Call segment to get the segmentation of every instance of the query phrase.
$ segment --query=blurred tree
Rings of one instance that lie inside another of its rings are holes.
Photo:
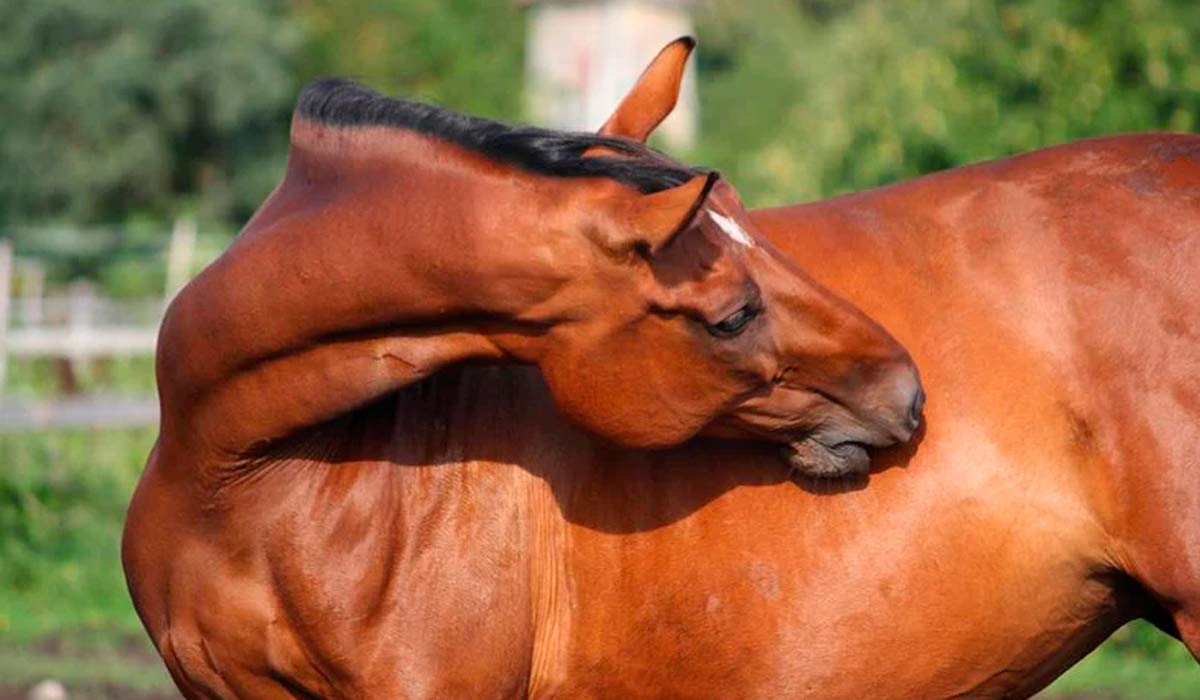
[[[300,82],[319,75],[338,74],[353,76],[385,92],[420,96],[455,108],[498,117],[519,118],[521,111],[523,16],[512,3],[487,0],[257,0],[214,2],[203,0],[110,0],[1,0],[0,17],[0,118],[6,126],[0,141],[0,222],[58,219],[75,222],[122,221],[134,215],[159,219],[182,206],[195,206],[208,216],[239,223],[259,204],[279,177],[287,143],[287,121]]]
[[[512,120],[522,117],[524,16],[509,0],[223,0],[110,0],[0,0],[0,118],[6,126],[0,140],[0,220],[123,221],[136,214],[159,218],[187,205],[238,224],[260,202],[278,177],[286,143],[288,115],[300,82],[322,74],[349,74],[387,93],[413,95],[466,111]],[[1131,0],[1097,3],[1086,0],[744,0],[736,3],[710,0],[698,10],[703,141],[693,159],[724,169],[754,203],[790,202],[870,186],[936,169],[1097,134],[1150,129],[1192,130],[1200,116],[1200,65],[1189,59],[1200,40],[1200,4],[1179,0]]]
[[[273,185],[286,132],[283,128],[296,86],[288,57],[299,35],[267,0],[216,2],[205,0],[106,0],[3,0],[0,6],[0,121],[6,126],[0,134],[0,219],[11,221],[55,218],[77,221],[114,221],[138,212],[161,216],[190,200],[215,215],[245,214]]]
[[[514,2],[507,0],[313,0],[294,0],[292,6],[308,37],[300,57],[299,74],[304,80],[331,74],[353,77],[381,92],[423,98],[454,109],[495,118],[517,119],[522,116],[524,17]]]
[[[1195,47],[1200,46],[1200,4],[1187,0],[1127,0],[1118,3],[1081,0],[918,0],[744,0],[738,3],[708,3],[700,15],[703,136],[699,157],[729,174],[756,204],[794,202],[880,184],[943,168],[1091,136],[1141,130],[1194,130],[1200,117],[1200,64],[1194,60]]]

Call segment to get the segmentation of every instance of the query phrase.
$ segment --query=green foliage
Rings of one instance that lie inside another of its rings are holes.
[[[352,77],[384,93],[416,96],[459,110],[497,118],[521,117],[523,74],[524,17],[514,3],[491,0],[347,0],[340,2],[298,0],[294,8],[308,38],[300,57],[299,73],[304,79],[333,74]]]
[[[421,96],[452,107],[496,117],[521,116],[523,16],[514,4],[489,0],[347,0],[343,2],[256,0],[213,2],[206,0],[109,0],[3,0],[0,13],[0,147],[0,223],[47,221],[122,222],[136,215],[161,221],[183,210],[196,210],[205,218],[241,224],[279,179],[286,153],[288,122],[297,90],[303,81],[319,75],[345,74],[386,92]]]
[[[289,21],[268,11],[265,1],[145,0],[4,0],[0,8],[0,134],[0,220],[23,221],[52,218],[79,221],[116,221],[138,211],[164,215],[192,200],[220,216],[245,215],[273,185],[286,134],[278,128],[291,103],[294,82],[288,58],[297,37]]]
[[[237,225],[261,200],[280,174],[290,107],[301,81],[323,74],[350,74],[388,93],[413,94],[462,110],[503,118],[521,118],[524,18],[514,3],[485,0],[313,0],[228,2],[112,0],[8,0],[0,5],[0,115],[7,127],[0,141],[0,220],[120,221],[137,212],[158,218],[189,206]],[[1099,3],[1082,0],[746,0],[701,4],[698,23],[703,140],[697,159],[721,168],[757,203],[789,202],[870,186],[946,167],[1097,134],[1149,129],[1194,130],[1200,115],[1200,68],[1190,57],[1200,38],[1200,5],[1183,0],[1133,0]]]
[[[1003,156],[1085,137],[1137,130],[1194,130],[1200,117],[1200,68],[1193,56],[1200,39],[1200,5],[1186,0],[1133,0],[1099,3],[1088,0],[948,0],[809,2],[748,0],[737,3],[710,3],[701,18],[700,77],[705,137],[700,156],[727,173],[755,203],[788,203],[868,187],[964,163]]]

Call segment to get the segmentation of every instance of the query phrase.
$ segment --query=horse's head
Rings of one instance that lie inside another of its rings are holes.
[[[594,246],[571,262],[573,282],[558,295],[558,303],[570,305],[566,321],[555,324],[538,361],[562,410],[578,423],[621,444],[642,447],[674,445],[699,432],[724,437],[766,439],[792,446],[792,465],[807,474],[831,476],[862,472],[870,465],[866,449],[908,440],[918,424],[923,396],[915,367],[905,350],[870,318],[808,277],[759,234],[732,187],[713,174],[700,173],[678,185],[648,194],[615,182],[590,182],[580,200],[563,209],[583,213],[571,226],[584,229]],[[663,50],[602,130],[602,134],[641,142],[673,108],[691,40],[680,40]],[[621,157],[601,149],[595,157]]]

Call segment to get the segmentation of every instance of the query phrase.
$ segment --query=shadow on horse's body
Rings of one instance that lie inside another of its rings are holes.
[[[930,398],[920,442],[876,454],[876,473],[833,487],[791,480],[773,445],[698,439],[658,453],[620,449],[571,426],[555,412],[562,399],[531,369],[467,367],[448,371],[255,450],[253,458],[220,462],[207,438],[255,434],[238,423],[179,421],[187,405],[165,410],[163,432],[130,509],[123,553],[133,599],[173,676],[188,697],[814,697],[1011,697],[1032,694],[1130,618],[1147,617],[1200,651],[1200,477],[1193,455],[1198,433],[1200,290],[1191,279],[1200,261],[1200,138],[1133,135],[1065,146],[824,202],[753,213],[753,223],[782,253],[894,331],[920,365]],[[280,391],[237,394],[280,413],[250,417],[285,423],[328,398],[268,382]],[[669,49],[622,107],[661,104],[682,60]],[[321,371],[304,376],[335,392],[358,375]],[[613,119],[629,136],[642,139],[657,120]],[[239,337],[248,342],[270,338],[250,323]],[[440,349],[413,335],[401,338],[423,352]],[[894,384],[875,373],[869,396]],[[876,404],[894,424],[900,404]]]

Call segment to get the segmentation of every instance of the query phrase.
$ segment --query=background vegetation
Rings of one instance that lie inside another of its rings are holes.
[[[135,262],[161,243],[171,217],[186,212],[200,219],[203,230],[231,235],[272,187],[282,168],[290,110],[300,84],[317,74],[350,74],[386,92],[413,95],[495,118],[523,120],[523,18],[515,3],[493,0],[0,0],[0,236],[14,239],[19,252],[47,256],[53,282],[90,276],[111,294],[135,296],[160,290],[161,274]],[[694,152],[677,156],[721,169],[756,206],[813,199],[1093,135],[1156,129],[1195,131],[1200,120],[1200,4],[1189,0],[710,0],[697,7],[702,137]],[[0,435],[0,692],[50,674],[75,679],[97,697],[168,691],[128,604],[116,558],[124,506],[154,433],[138,430],[96,434],[77,432]],[[1103,688],[1116,697],[1200,697],[1200,675],[1182,648],[1143,625],[1125,629],[1058,686],[1064,693]],[[87,380],[115,391],[146,392],[152,383],[148,363],[128,362]],[[6,390],[32,396],[50,390],[48,367],[27,362],[12,368]],[[66,227],[75,233],[59,245],[46,227]]]

